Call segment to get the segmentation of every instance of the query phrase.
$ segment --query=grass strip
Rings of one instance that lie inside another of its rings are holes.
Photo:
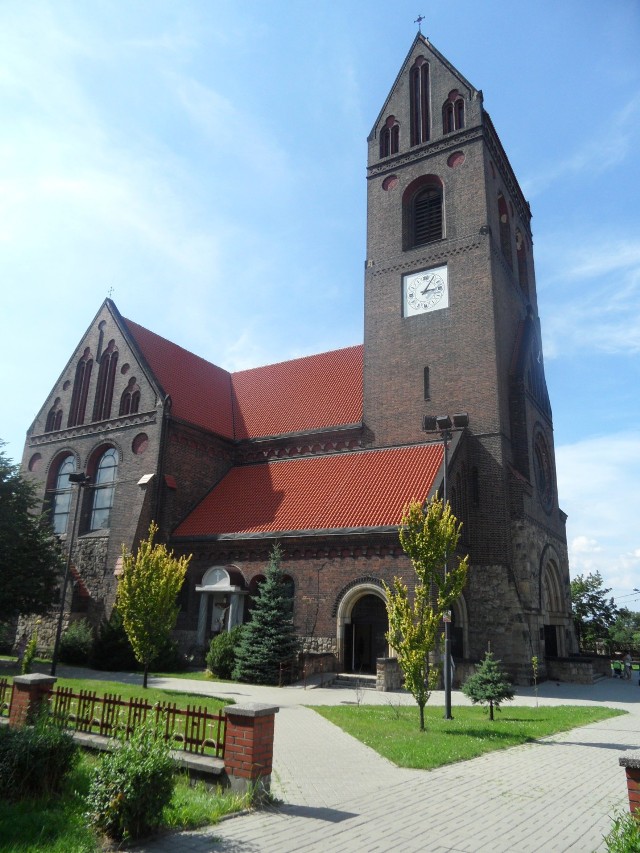
[[[453,709],[453,720],[444,720],[442,707],[425,707],[425,732],[420,732],[417,706],[359,706],[351,707],[339,706],[313,706],[313,710],[397,765],[403,767],[418,769],[432,769],[456,762],[471,759],[492,751],[531,742],[550,735],[613,717],[627,712],[599,706],[572,706],[506,707],[496,714],[496,720],[492,722],[480,707],[457,707]]]

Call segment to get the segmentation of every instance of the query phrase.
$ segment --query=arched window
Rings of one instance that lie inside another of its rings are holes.
[[[53,407],[49,410],[46,421],[45,432],[51,432],[61,429],[62,419],[62,410],[60,398],[56,398]]]
[[[419,246],[442,239],[442,189],[435,187],[428,187],[416,195],[413,207],[413,246]]]
[[[529,295],[528,270],[526,244],[523,236],[519,229],[516,229],[516,241],[517,261],[518,275],[520,286],[524,294],[528,297]]]
[[[465,113],[464,100],[457,90],[452,90],[449,95],[443,106],[442,112],[443,116],[443,133],[447,134],[465,127]]]
[[[499,230],[501,250],[509,266],[512,267],[511,233],[510,226],[508,209],[506,201],[502,193],[498,193]]]
[[[113,504],[118,463],[118,454],[116,448],[108,448],[100,457],[97,463],[93,480],[93,486],[92,505],[90,521],[90,530],[108,529],[110,525],[110,515]]]
[[[403,195],[404,227],[404,248],[408,249],[434,242],[443,238],[443,189],[441,180],[436,175],[427,175],[417,179],[408,186]]]
[[[127,387],[121,397],[119,411],[119,416],[130,414],[137,413],[139,409],[140,397],[140,389],[136,382],[136,378],[132,377],[129,381]]]
[[[67,530],[71,504],[72,492],[69,475],[75,472],[75,458],[70,454],[63,457],[60,461],[55,472],[52,487],[50,503],[50,516],[54,533],[61,535],[65,534]]]
[[[394,116],[392,115],[387,118],[383,127],[380,133],[380,157],[383,158],[398,153],[399,147],[399,125]]]
[[[115,341],[112,339],[109,343],[107,348],[101,357],[92,419],[94,422],[108,419],[111,414],[111,410],[115,378],[118,356],[118,351],[115,347]]]
[[[93,363],[89,348],[86,348],[81,359],[77,364],[67,426],[70,427],[83,424],[85,419],[86,405]]]
[[[418,56],[410,72],[410,133],[412,146],[420,144],[429,140],[430,121],[429,112],[429,65],[423,56]]]

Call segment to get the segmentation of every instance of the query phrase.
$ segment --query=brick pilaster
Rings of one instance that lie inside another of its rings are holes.
[[[227,719],[224,758],[225,768],[231,787],[238,791],[245,791],[253,786],[264,792],[269,792],[272,769],[275,714],[279,711],[278,707],[255,703],[247,703],[242,705],[229,706],[224,709]]]
[[[14,677],[14,688],[9,713],[9,726],[21,727],[34,720],[42,704],[46,699],[56,681],[55,677],[39,674],[31,674],[27,675]]]

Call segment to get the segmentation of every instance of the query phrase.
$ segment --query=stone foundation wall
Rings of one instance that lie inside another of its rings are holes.
[[[607,656],[598,658],[547,658],[547,678],[573,683],[592,684],[595,676],[611,675],[610,660]]]
[[[337,657],[337,642],[336,637],[304,637],[301,638],[302,651],[306,654],[330,654]]]

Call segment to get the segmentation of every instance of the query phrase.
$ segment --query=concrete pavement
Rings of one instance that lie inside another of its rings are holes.
[[[627,807],[625,776],[617,757],[640,747],[640,688],[637,683],[608,678],[593,686],[545,683],[538,687],[539,704],[603,704],[628,710],[629,714],[549,737],[540,742],[504,750],[428,772],[399,768],[303,706],[310,705],[354,703],[362,699],[355,690],[252,687],[245,685],[156,678],[151,682],[156,686],[200,692],[236,700],[274,703],[281,709],[276,718],[273,793],[284,802],[279,807],[236,817],[204,830],[168,835],[136,848],[141,853],[237,853],[271,853],[345,851],[466,851],[470,853],[523,853],[531,851],[588,853],[605,849],[602,840],[610,828],[613,809]],[[403,693],[384,694],[366,690],[362,702],[369,704],[413,704],[413,698]],[[536,702],[533,688],[520,688],[513,703],[530,705]],[[468,703],[463,695],[454,691],[453,706]],[[429,704],[443,704],[443,693],[435,692]]]

